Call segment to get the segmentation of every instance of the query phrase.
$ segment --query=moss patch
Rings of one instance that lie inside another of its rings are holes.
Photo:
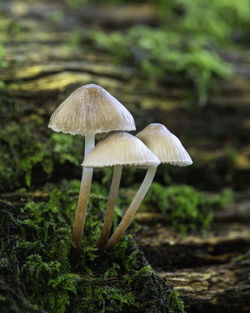
[[[106,198],[100,195],[92,194],[90,202],[82,246],[83,254],[79,265],[72,269],[69,260],[69,255],[71,240],[71,227],[73,219],[79,184],[73,181],[69,182],[64,182],[59,186],[47,185],[43,191],[35,194],[33,198],[28,197],[24,189],[15,195],[10,202],[1,199],[0,206],[1,239],[0,244],[1,259],[0,266],[0,300],[2,312],[60,312],[142,312],[184,312],[183,305],[176,292],[155,274],[134,241],[130,236],[125,236],[111,254],[100,254],[96,248],[96,242],[100,232]]]
[[[186,234],[188,231],[198,229],[204,234],[207,229],[208,229],[213,218],[213,209],[221,209],[226,207],[232,200],[233,195],[231,189],[225,189],[219,194],[211,196],[201,192],[190,186],[186,185],[171,186],[166,188],[158,183],[153,183],[146,197],[145,202],[163,213],[166,218],[167,223],[168,222],[183,234]]]
[[[170,1],[146,1],[158,15],[152,28],[146,25],[136,25],[121,31],[106,32],[101,29],[93,31],[87,36],[80,31],[74,35],[70,34],[70,40],[73,44],[91,41],[96,47],[113,55],[115,62],[132,64],[139,69],[140,73],[152,83],[160,80],[164,82],[170,76],[181,76],[182,81],[191,82],[197,91],[199,104],[205,104],[208,99],[208,90],[214,86],[213,77],[228,78],[232,76],[232,69],[230,65],[221,55],[221,51],[238,47],[249,39],[249,31],[250,11],[248,1],[216,0],[205,3],[199,0],[190,1],[186,0]],[[73,7],[88,2],[88,0],[64,0]],[[107,1],[114,5],[128,4],[128,1],[120,0]],[[140,0],[130,2],[135,3],[141,4]],[[139,11],[140,7],[135,6],[135,10]]]
[[[38,183],[49,178],[56,166],[59,166],[65,163],[74,168],[78,167],[82,159],[83,143],[83,139],[79,136],[74,136],[54,133],[48,137],[49,130],[44,131],[44,122],[42,118],[35,114],[33,114],[18,122],[12,121],[6,124],[0,131],[0,152],[1,156],[0,169],[0,190],[10,190],[23,185],[30,186],[32,183],[32,179]],[[36,170],[36,176],[33,175]]]

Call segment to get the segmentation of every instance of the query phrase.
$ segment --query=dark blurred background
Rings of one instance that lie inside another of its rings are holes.
[[[203,190],[213,191],[228,187],[237,190],[248,190],[250,183],[250,149],[249,140],[250,118],[250,4],[248,0],[205,0],[109,1],[65,0],[61,1],[15,0],[9,1],[1,0],[0,9],[0,186],[1,192],[8,192],[21,188],[38,189],[47,182],[57,183],[62,179],[79,179],[81,174],[80,164],[83,157],[83,137],[55,133],[47,128],[50,116],[55,109],[76,87],[89,83],[96,83],[105,88],[129,109],[135,118],[138,132],[150,122],[162,122],[181,140],[193,159],[193,166],[182,168],[160,165],[155,180],[165,185],[172,183],[186,183]],[[128,186],[142,179],[145,172],[126,169],[122,184]],[[95,172],[95,180],[108,187],[111,169]]]

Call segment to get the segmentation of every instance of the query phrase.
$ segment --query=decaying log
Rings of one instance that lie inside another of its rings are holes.
[[[216,212],[214,222],[211,229],[203,239],[199,234],[182,237],[179,235],[170,227],[165,224],[159,214],[153,218],[149,218],[150,213],[139,213],[136,219],[144,224],[148,225],[148,229],[140,233],[137,238],[137,242],[147,258],[159,275],[165,279],[168,283],[172,283],[181,296],[185,303],[187,312],[198,313],[198,312],[207,313],[249,312],[250,308],[250,257],[249,253],[250,245],[250,224],[249,219],[250,207],[247,199],[243,200],[236,197],[240,204],[233,204],[228,210]]]
[[[165,278],[168,283],[173,283],[174,287],[178,292],[184,301],[186,310],[188,312],[196,313],[200,312],[205,313],[240,313],[249,312],[250,308],[250,287],[249,280],[250,272],[249,263],[243,266],[233,263],[216,266],[206,266],[197,268],[185,269],[171,272],[157,271],[157,272],[161,277]]]

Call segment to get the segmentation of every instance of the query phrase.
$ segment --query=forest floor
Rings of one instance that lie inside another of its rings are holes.
[[[188,313],[207,313],[250,312],[250,265],[250,193],[245,191],[250,185],[250,147],[249,143],[250,115],[250,60],[245,57],[244,51],[225,51],[225,58],[231,62],[234,70],[234,77],[229,81],[221,81],[218,88],[212,89],[208,104],[204,107],[195,107],[195,97],[189,85],[170,76],[163,85],[147,86],[138,72],[131,66],[114,64],[112,57],[100,49],[92,46],[87,40],[76,44],[74,40],[79,33],[83,36],[92,27],[102,27],[106,29],[120,29],[140,22],[152,24],[156,18],[155,13],[146,6],[127,6],[122,8],[94,7],[90,5],[83,11],[66,9],[61,3],[28,1],[0,1],[0,18],[8,30],[8,34],[0,39],[4,43],[6,68],[1,69],[0,78],[7,88],[0,91],[4,98],[17,99],[21,106],[21,114],[22,124],[36,114],[47,121],[57,105],[77,86],[91,82],[99,84],[124,103],[134,116],[139,130],[147,124],[153,121],[164,123],[178,135],[184,135],[184,142],[197,165],[182,171],[175,171],[176,181],[189,183],[198,188],[216,191],[228,185],[236,190],[234,202],[227,210],[214,212],[215,216],[212,226],[204,238],[197,234],[181,236],[163,222],[161,214],[143,212],[137,215],[137,221],[147,227],[136,236],[137,243],[156,272],[176,289],[185,303],[185,308]],[[4,192],[3,198],[11,198],[11,193]],[[163,180],[160,172],[156,178]],[[42,131],[48,125],[41,125]],[[41,181],[34,188],[40,188]]]

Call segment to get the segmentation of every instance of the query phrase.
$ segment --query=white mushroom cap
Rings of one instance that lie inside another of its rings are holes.
[[[179,139],[173,134],[163,125],[159,123],[153,123],[149,125],[136,135],[139,139],[143,141],[148,148],[157,156],[162,163],[166,163],[174,165],[183,166],[191,165],[193,163],[191,158],[188,153],[183,146]]]
[[[125,130],[130,131],[136,129],[133,117],[127,109],[115,98],[111,95],[103,88],[94,84],[88,84],[78,88],[63,102],[60,105],[51,116],[49,124],[49,128],[51,128],[57,132],[69,133],[73,135],[79,134],[81,135],[101,133],[117,130]]]
[[[143,142],[134,136],[128,133],[124,132],[117,132],[110,135],[104,139],[99,142],[91,152],[87,156],[82,164],[85,167],[103,167],[117,165],[127,165],[143,167],[147,168],[150,167],[154,167],[158,166],[160,162],[156,156],[147,148]]]

